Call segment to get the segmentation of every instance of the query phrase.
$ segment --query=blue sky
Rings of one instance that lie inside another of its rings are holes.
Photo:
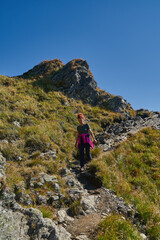
[[[53,59],[58,58],[62,60],[64,64],[75,58],[81,58],[87,60],[91,70],[99,87],[113,94],[123,96],[132,106],[135,109],[143,108],[156,111],[160,111],[160,12],[160,0],[73,0],[26,0],[6,0],[4,1],[0,0],[0,74],[10,76],[19,75],[46,59]]]

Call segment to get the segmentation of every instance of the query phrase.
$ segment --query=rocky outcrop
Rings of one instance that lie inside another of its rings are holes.
[[[30,239],[38,240],[42,239],[65,240],[63,239],[70,240],[71,240],[71,235],[61,226],[60,226],[54,222],[50,219],[46,218],[43,218],[41,211],[35,208],[31,208],[27,209],[23,208],[18,204],[16,202],[14,198],[15,196],[11,193],[8,191],[6,191],[1,198],[0,203],[0,239],[4,240],[9,239],[23,240]]]
[[[127,103],[127,101],[120,96],[116,96],[108,100],[108,102],[106,104],[110,110],[114,111],[115,112],[122,112],[127,109],[130,109],[131,107],[129,103]]]
[[[89,69],[89,66],[85,60],[79,59],[75,59],[66,64],[59,72],[53,76],[52,80],[54,85],[55,85],[60,88],[58,89],[66,93],[69,97],[77,99],[81,99],[82,101],[87,102],[92,104],[96,104],[99,95],[97,89],[96,91],[97,84],[92,74]]]
[[[29,240],[30,238],[28,234],[27,235],[29,227],[27,224],[27,219],[22,213],[18,212],[13,212],[13,211],[2,206],[2,201],[0,201],[0,239],[4,240],[9,239],[25,240]]]
[[[97,82],[95,81],[94,77],[89,68],[89,67],[88,63],[84,60],[80,59],[74,59],[65,65],[53,76],[52,80],[54,85],[56,85],[59,89],[65,93],[70,97],[75,99],[79,99],[83,101],[84,103],[88,103],[94,105],[99,105],[115,112],[122,112],[127,109],[131,109],[131,107],[129,103],[120,96],[114,96],[108,93],[104,93],[103,91],[98,90],[97,86]],[[100,93],[103,92],[103,94]]]
[[[88,103],[93,105],[97,105],[115,112],[121,112],[123,113],[128,110],[132,109],[131,105],[125,100],[120,96],[115,96],[105,92],[97,88],[97,83],[94,78],[94,77],[89,68],[88,64],[85,60],[81,59],[74,59],[65,65],[60,60],[57,59],[53,60],[48,60],[44,61],[38,65],[37,65],[32,69],[22,75],[17,77],[26,78],[43,79],[44,83],[48,81],[53,83],[54,89],[62,92],[72,99],[81,100],[85,103]]]

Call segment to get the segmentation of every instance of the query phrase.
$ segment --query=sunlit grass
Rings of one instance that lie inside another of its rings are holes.
[[[159,146],[160,142],[160,132],[152,129],[144,129],[119,146],[116,150],[109,153],[101,159],[97,160],[91,162],[90,167],[91,172],[93,168],[96,174],[101,180],[106,187],[111,189],[115,191],[118,196],[122,196],[128,203],[132,203],[137,209],[140,215],[140,221],[147,226],[147,232],[151,240],[152,239],[159,239],[160,235],[160,180],[159,176],[160,168],[160,150]]]
[[[109,216],[105,218],[99,226],[98,231],[98,235],[97,240],[137,240],[142,240],[142,238],[140,235],[140,234],[132,223],[128,221],[121,217],[122,216],[112,214],[112,215]]]

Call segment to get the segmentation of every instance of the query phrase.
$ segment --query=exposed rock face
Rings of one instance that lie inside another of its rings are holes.
[[[60,60],[57,59],[48,61],[44,61],[19,77],[26,78],[43,78],[44,81],[49,81],[53,82],[53,86],[59,91],[61,91],[68,96],[77,100],[81,100],[85,103],[88,103],[94,105],[98,105],[108,109],[115,112],[125,112],[125,110],[132,109],[129,103],[120,96],[114,96],[101,90],[97,88],[97,83],[94,78],[94,77],[89,68],[88,64],[85,60],[81,59],[75,59],[69,62],[65,66]]]
[[[18,212],[13,212],[13,211],[8,209],[1,206],[0,207],[0,239],[4,240],[7,239],[27,240],[31,239],[30,238],[27,234],[29,227],[27,224],[27,219],[22,213]],[[0,202],[1,205],[3,203],[1,202]]]
[[[127,103],[127,101],[120,96],[116,96],[108,100],[107,104],[110,109],[111,110],[115,112],[121,112],[126,109],[129,109],[129,103]]]
[[[42,217],[42,214],[38,209],[32,208],[27,209],[23,208],[15,202],[14,197],[11,193],[7,192],[0,203],[0,239],[4,240],[9,239],[23,240],[36,239],[34,240],[42,239],[65,240],[63,239],[70,240],[71,240],[71,235],[61,226],[56,225],[51,219],[45,218]],[[8,209],[8,207],[9,206],[12,208]],[[7,200],[10,199],[10,201]]]
[[[66,64],[59,72],[53,76],[52,80],[54,85],[55,85],[65,92],[71,97],[76,99],[80,99],[86,102],[89,102],[95,104],[97,100],[98,94],[99,96],[97,89],[96,91],[97,84],[94,78],[89,69],[89,67],[86,61],[81,59],[75,59]]]

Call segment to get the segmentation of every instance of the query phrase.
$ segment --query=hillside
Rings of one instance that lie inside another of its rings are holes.
[[[143,110],[135,111],[121,96],[116,96],[99,89],[86,61],[79,59],[73,60],[65,65],[60,60],[56,59],[41,63],[21,76],[13,77],[0,76],[0,205],[0,234],[1,239],[75,239],[79,240],[96,239],[100,240],[119,239],[151,239],[156,240],[160,239],[160,216],[159,207],[160,201],[159,197],[160,189],[160,113]],[[76,129],[78,125],[77,112],[83,112],[97,139],[98,143],[92,152],[93,159],[88,165],[84,172],[80,173],[79,168],[78,153],[74,146]]]

